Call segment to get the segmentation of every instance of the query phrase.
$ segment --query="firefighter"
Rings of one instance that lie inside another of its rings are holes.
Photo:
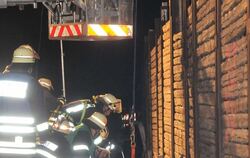
[[[11,65],[6,67],[6,71],[1,75],[0,79],[2,83],[1,99],[2,104],[1,107],[8,113],[13,109],[17,109],[23,111],[18,114],[25,114],[26,112],[30,113],[40,109],[42,107],[38,104],[42,104],[42,100],[40,97],[42,93],[42,90],[39,85],[35,79],[33,75],[34,73],[34,69],[36,61],[40,59],[39,55],[33,50],[31,46],[27,45],[22,45],[14,51],[12,62]],[[28,106],[25,108],[21,107],[19,101],[25,101],[26,103],[22,105]],[[42,118],[43,111],[41,109],[41,114],[37,113],[35,117]],[[14,88],[19,86],[20,90]],[[32,111],[26,110],[26,108],[31,110]],[[8,89],[8,91],[4,89]]]
[[[100,145],[108,136],[109,134],[107,126],[108,119],[107,118],[112,112],[117,113],[121,113],[122,109],[121,99],[116,99],[113,95],[109,94],[94,96],[92,100],[80,100],[76,101],[63,105],[59,111],[55,111],[49,120],[51,126],[54,130],[59,132],[64,133],[70,145],[72,150],[72,154],[74,158],[90,158],[88,157],[97,158],[104,158],[109,157],[110,154],[108,150],[101,148]]]
[[[76,127],[75,131],[68,135],[68,139],[72,145],[73,152],[74,158],[83,158],[87,157],[98,158],[105,158],[109,156],[109,151],[98,146],[107,138],[109,133],[107,127],[107,117],[113,112],[117,113],[121,113],[122,107],[120,99],[116,99],[113,95],[109,94],[104,95],[94,96],[92,102],[86,101],[85,108],[79,110],[79,103],[75,103],[76,107],[72,106],[66,109],[67,112],[69,112],[75,123]]]
[[[9,157],[8,154],[19,154],[28,150],[33,152],[29,152],[35,154],[37,151],[30,147],[35,146],[36,136],[35,129],[36,125],[42,122],[46,111],[43,111],[42,106],[42,100],[40,97],[42,93],[42,90],[37,82],[33,76],[34,72],[34,67],[36,62],[40,57],[31,46],[27,45],[22,45],[14,51],[12,62],[10,68],[4,73],[0,75],[0,130],[1,132],[0,137],[0,141],[7,141],[9,143],[3,144],[1,147],[5,148],[5,151],[9,151],[3,156],[0,151],[1,156],[0,157]],[[18,149],[12,148],[8,150],[9,146],[7,144],[10,143],[15,144],[18,139],[20,146],[28,140],[33,140],[30,142],[31,146]],[[5,139],[8,138],[8,140]]]
[[[27,45],[22,45],[14,50],[13,57],[11,65],[6,72],[0,75],[0,141],[7,141],[8,143],[2,145],[3,149],[0,151],[1,157],[9,157],[8,153],[9,154],[23,154],[42,155],[48,157],[54,157],[53,154],[47,151],[43,148],[36,149],[37,141],[37,131],[44,129],[44,124],[48,119],[48,112],[44,103],[43,90],[35,78],[35,73],[36,61],[40,59],[38,54],[31,46]],[[8,144],[17,144],[18,141],[19,145],[14,148],[7,149],[10,147]],[[22,145],[22,143],[29,143],[29,146]],[[2,150],[5,153],[1,153]],[[5,140],[8,138],[10,140]]]
[[[54,110],[58,108],[58,106],[63,106],[61,105],[65,104],[65,99],[63,98],[59,98],[55,97],[52,93],[53,93],[54,88],[50,79],[44,78],[40,78],[39,77],[38,82],[41,86],[43,88],[43,92],[44,104],[46,105],[47,109],[48,112],[50,113],[54,111]]]
[[[55,155],[59,156],[59,158],[67,158],[71,157],[71,154],[69,145],[65,137],[64,138],[64,134],[53,130],[52,128],[47,128],[49,129],[41,132],[40,133],[39,138],[39,142],[41,146],[46,146],[51,150],[52,150]],[[43,87],[43,93],[44,103],[46,106],[48,112],[50,113],[60,108],[65,103],[64,99],[60,98],[56,98],[52,93],[53,89],[54,90],[51,80],[50,80],[46,78],[41,78],[38,80],[39,84]]]

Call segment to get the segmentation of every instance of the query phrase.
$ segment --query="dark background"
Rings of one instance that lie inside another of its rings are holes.
[[[107,93],[112,93],[123,101],[124,112],[129,112],[132,102],[133,64],[133,40],[122,40],[120,41],[90,42],[82,42],[68,41],[64,42],[65,60],[66,90],[68,101],[84,98],[89,98],[93,95]],[[33,48],[39,52],[41,59],[38,64],[38,77],[46,77],[52,80],[55,90],[55,95],[60,96],[62,92],[60,53],[59,41],[52,41],[48,40],[47,10],[40,4],[37,9],[33,9],[32,6],[25,6],[24,11],[19,11],[17,7],[10,7],[6,9],[0,9],[0,71],[3,71],[5,66],[11,62],[12,54],[17,47],[22,44],[30,44]],[[136,111],[138,112],[140,120],[145,123],[146,103],[145,83],[146,67],[144,47],[144,37],[147,33],[149,29],[154,27],[154,18],[160,17],[160,10],[161,0],[138,0],[137,50],[136,89]],[[128,158],[129,142],[128,131],[124,130],[117,131],[121,124],[118,120],[119,116],[113,115],[110,120],[111,128],[111,138],[122,145]],[[138,149],[141,150],[140,145],[138,141]],[[140,158],[141,151],[137,153]]]

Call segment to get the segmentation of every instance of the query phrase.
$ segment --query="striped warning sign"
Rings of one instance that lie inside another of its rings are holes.
[[[113,25],[100,24],[96,24],[76,23],[72,23],[70,24],[53,24],[49,25],[49,38],[52,39],[65,39],[69,40],[71,39],[78,40],[76,39],[83,40],[91,40],[96,39],[94,40],[102,39],[102,37],[111,37],[111,39],[118,38],[120,39],[125,38],[132,38],[133,34],[133,26],[131,25],[119,25],[111,24]]]
[[[122,37],[129,37],[133,35],[133,31],[132,25],[108,25],[92,24],[88,24],[88,27],[87,36],[102,36],[106,37],[108,36],[115,37],[115,36]]]
[[[82,30],[82,25],[80,24],[65,24],[63,25],[51,25],[49,29],[49,32],[50,38],[67,37],[81,36],[83,31]]]

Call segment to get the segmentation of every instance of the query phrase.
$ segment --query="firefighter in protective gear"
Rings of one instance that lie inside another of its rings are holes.
[[[39,55],[36,52],[31,46],[27,45],[21,45],[14,51],[11,65],[8,71],[1,75],[0,76],[0,132],[1,130],[0,140],[9,142],[1,147],[5,148],[5,152],[1,153],[2,149],[0,152],[0,157],[9,157],[9,154],[15,154],[17,158],[22,156],[18,155],[28,150],[31,155],[35,154],[37,158],[42,155],[49,155],[53,157],[53,154],[50,153],[41,148],[42,149],[36,149],[36,141],[38,128],[43,122],[47,121],[48,117],[48,112],[45,107],[43,96],[43,90],[33,75],[34,74],[36,61],[40,59]],[[17,140],[22,148],[20,149],[12,149],[8,150],[9,147],[8,144],[16,144]],[[30,142],[30,146],[26,146],[24,145]],[[29,157],[28,155],[24,157]]]
[[[67,118],[67,121],[64,121],[64,128],[60,127],[60,123],[54,123],[54,127],[58,127],[55,130],[65,133],[68,140],[72,147],[73,157],[76,158],[83,158],[87,157],[98,158],[104,158],[109,156],[109,151],[98,146],[108,137],[109,133],[107,127],[107,117],[112,113],[110,112],[120,113],[122,108],[121,101],[120,99],[116,99],[113,95],[109,94],[93,96],[93,101],[87,100],[80,100],[66,104],[62,108],[60,113],[55,118],[50,120],[59,120],[59,118]],[[73,129],[71,125],[70,127],[70,123],[74,125]]]
[[[63,133],[53,130],[53,128],[49,128],[48,130],[42,131],[40,133],[39,138],[39,142],[40,146],[46,146],[51,147],[49,146],[54,146],[53,151],[53,153],[61,158],[67,158],[71,157],[72,154],[71,154],[69,145],[66,139],[65,138]],[[52,93],[53,89],[54,89],[52,84],[51,80],[50,80],[46,78],[41,78],[38,80],[39,84],[43,87],[43,96],[45,104],[49,113],[51,113],[55,110],[61,107],[64,103],[65,102],[61,102],[61,100],[56,98]]]
[[[33,112],[36,108],[41,108],[39,107],[42,102],[40,96],[42,93],[42,91],[39,85],[36,81],[32,75],[34,68],[35,61],[39,59],[39,55],[28,45],[21,45],[21,46],[17,48],[14,52],[12,62],[7,71],[1,75],[1,102],[2,100],[1,108],[5,109],[9,109],[6,112],[7,115],[11,110],[11,105],[14,110],[15,108],[13,107],[17,106],[16,108],[20,110],[25,112],[26,110],[19,105],[22,101],[27,103],[23,103],[22,105],[25,106]],[[36,114],[40,116],[37,117],[42,117],[42,115]],[[21,88],[19,89],[14,89],[16,88]],[[37,102],[39,101],[40,103]]]

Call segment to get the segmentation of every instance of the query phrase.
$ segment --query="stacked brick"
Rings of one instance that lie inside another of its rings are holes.
[[[216,17],[216,0],[196,0],[197,12],[197,22],[196,26],[197,44],[197,51],[196,49],[198,63],[197,64],[197,81],[196,85],[197,89],[197,101],[199,112],[199,133],[198,131],[199,142],[198,146],[199,146],[200,153],[199,157],[206,158],[216,158],[216,118],[215,114],[216,100],[216,79],[215,81],[216,73],[216,69],[215,65],[216,59],[216,35],[215,37],[216,27],[215,23]]]
[[[157,95],[158,107],[157,105],[158,111],[158,135],[159,151],[158,150],[159,156],[163,156],[163,89],[162,91],[163,75],[162,58],[163,57],[162,52],[162,40],[161,36],[160,36],[157,41],[157,62],[157,82],[158,82],[157,86],[158,88]]]
[[[194,158],[194,114],[193,95],[193,65],[194,67],[193,58],[193,41],[194,41],[192,37],[192,7],[190,6],[188,7],[187,22],[187,36],[188,58],[187,78],[188,80],[189,98],[189,148],[190,158]]]
[[[220,60],[221,76],[216,76],[216,62],[217,58],[216,53],[216,0],[196,0],[196,7],[197,12],[196,17],[196,36],[197,44],[194,50],[192,23],[192,7],[188,6],[186,32],[187,51],[185,55],[188,63],[186,70],[187,74],[187,80],[183,78],[184,62],[183,58],[182,33],[178,33],[173,36],[173,44],[170,43],[171,35],[170,21],[163,26],[163,47],[161,44],[161,38],[157,40],[157,46],[150,51],[150,93],[152,101],[152,133],[153,157],[176,158],[185,158],[187,144],[185,144],[185,135],[189,129],[189,158],[194,158],[194,115],[196,115],[197,120],[196,138],[198,138],[198,158],[213,158],[217,157],[216,153],[218,149],[217,138],[217,134],[222,134],[223,138],[222,154],[222,158],[249,158],[249,131],[248,126],[249,122],[248,109],[248,70],[247,25],[247,6],[248,0],[223,0],[221,8],[221,30],[219,42],[221,43],[221,62]],[[216,114],[219,113],[215,110],[221,106],[222,110],[222,131],[216,131]],[[185,98],[188,97],[189,112],[188,129],[185,129]],[[221,91],[216,92],[216,77],[220,77]],[[216,95],[221,95],[221,104],[216,106]],[[186,88],[188,89],[188,95],[184,97]],[[193,113],[195,108],[198,113]],[[187,87],[183,87],[187,81]]]
[[[222,10],[221,17],[222,23],[221,27],[222,31],[221,33],[222,53],[222,61],[221,65],[222,75],[221,81],[222,91],[221,93],[222,97],[223,121],[224,127],[223,134],[223,138],[224,158],[234,158],[238,157],[243,158],[249,158],[248,143],[249,143],[248,136],[248,117],[247,94],[247,44],[246,33],[247,11],[247,0],[225,0],[222,5]]]
[[[156,47],[155,47],[151,50],[150,55],[150,90],[152,110],[152,139],[153,153],[154,157],[157,157],[158,155],[158,121],[157,104],[157,60]]]
[[[171,109],[171,65],[170,58],[171,60],[170,37],[170,22],[167,22],[163,27],[163,39],[164,43],[163,54],[163,78],[164,82],[163,86],[164,102],[164,126],[164,151],[165,157],[163,158],[172,158],[172,149],[171,142],[174,140],[171,140],[171,134],[172,136],[171,129],[171,114],[172,116]]]
[[[174,113],[174,137],[175,147],[174,145],[175,153],[175,158],[181,158],[185,157],[185,110],[184,112],[185,106],[184,93],[184,89],[183,85],[184,85],[182,78],[183,74],[183,65],[182,61],[183,57],[182,38],[182,33],[178,33],[173,36],[173,67],[174,81],[173,85],[174,89],[174,106],[175,104]]]

